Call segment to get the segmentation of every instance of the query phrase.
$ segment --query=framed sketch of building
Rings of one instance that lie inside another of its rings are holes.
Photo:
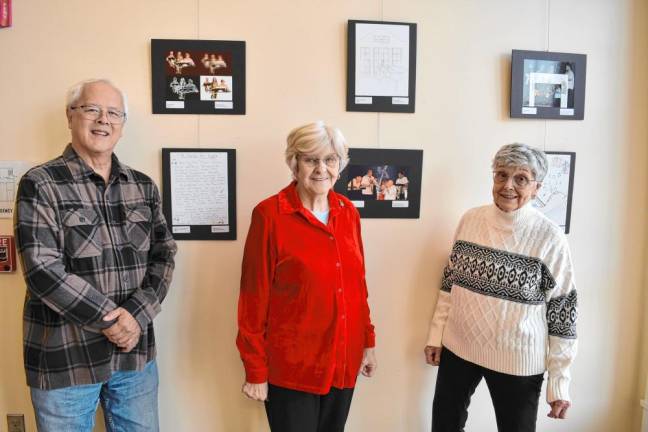
[[[163,212],[174,239],[181,240],[236,240],[236,154],[235,149],[162,148],[163,170],[163,187],[162,192]]]
[[[416,66],[416,24],[392,22],[348,20],[347,73],[347,111],[390,112],[414,113],[415,108]]]
[[[335,191],[346,196],[350,199],[363,218],[419,218],[420,208],[422,163],[423,150],[416,150],[352,148],[349,152],[350,161],[347,167],[340,174],[340,178],[335,185]]]
[[[580,120],[584,118],[585,85],[586,71],[586,55],[538,51],[512,50],[511,77],[511,93],[510,116],[518,118],[564,119]]]
[[[8,161],[2,160],[0,163],[0,218],[5,218],[12,219],[14,212],[14,206],[19,182],[23,174],[29,170],[33,165],[32,163],[25,161]]]
[[[548,217],[558,225],[564,229],[565,233],[569,233],[570,227],[575,165],[576,152],[561,152],[545,151],[548,159],[548,172],[536,197],[531,204]]]
[[[153,39],[151,43],[152,93],[153,113],[164,114],[245,114],[246,89],[245,80],[245,41],[188,40],[173,40]]]

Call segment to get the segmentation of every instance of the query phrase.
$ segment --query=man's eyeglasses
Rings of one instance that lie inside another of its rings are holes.
[[[520,188],[524,188],[528,187],[531,183],[536,181],[535,179],[531,179],[523,174],[515,174],[512,178],[514,186]],[[506,183],[510,177],[508,173],[504,171],[493,171],[493,179],[495,183]]]
[[[93,105],[82,105],[78,106],[71,106],[70,110],[78,109],[82,117],[89,120],[95,121],[102,117],[102,114],[104,110],[100,107]],[[126,113],[115,109],[109,108],[105,110],[107,119],[110,124],[123,124],[126,118]]]
[[[303,162],[307,165],[314,168],[319,166],[322,161],[323,161],[325,165],[332,168],[337,166],[339,162],[339,157],[336,155],[329,155],[323,159],[315,158],[311,157],[299,156],[299,160]]]

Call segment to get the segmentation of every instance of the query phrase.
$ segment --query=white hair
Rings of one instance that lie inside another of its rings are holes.
[[[343,170],[349,162],[347,143],[341,131],[337,128],[327,125],[322,121],[317,121],[296,128],[291,131],[287,138],[287,146],[285,152],[285,161],[291,170],[295,175],[297,164],[297,156],[301,154],[308,154],[317,152],[326,149],[332,148],[340,159],[340,167],[339,172]]]
[[[128,106],[127,97],[124,91],[123,91],[108,79],[102,79],[90,79],[79,82],[70,87],[66,95],[66,110],[72,106],[77,103],[83,92],[86,86],[97,83],[101,83],[106,84],[114,88],[120,94],[122,101],[125,116],[128,117]]]
[[[547,158],[544,152],[538,149],[522,143],[513,143],[502,146],[495,155],[491,165],[493,169],[500,167],[525,167],[529,169],[537,181],[541,183],[545,177],[548,169],[548,163]]]

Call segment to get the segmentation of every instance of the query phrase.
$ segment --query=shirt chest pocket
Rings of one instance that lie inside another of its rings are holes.
[[[150,249],[152,225],[151,218],[152,214],[150,208],[146,206],[127,207],[125,218],[127,238],[134,248],[139,251],[147,251]]]
[[[102,252],[102,243],[99,231],[100,218],[96,211],[91,208],[79,208],[68,210],[63,216],[62,220],[64,229],[64,243],[65,254],[72,258],[83,258],[100,256]]]

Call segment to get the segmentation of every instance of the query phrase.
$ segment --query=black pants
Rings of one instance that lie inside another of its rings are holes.
[[[271,432],[343,432],[349,411],[354,389],[343,389],[331,388],[329,394],[321,395],[279,387],[269,384],[268,399],[265,403],[266,412],[270,426]]]
[[[539,398],[543,379],[543,374],[529,376],[516,376],[493,371],[462,359],[444,347],[442,351],[433,405],[432,426],[432,432],[463,432],[468,415],[467,409],[470,403],[470,399],[481,379],[485,378],[495,410],[498,432],[535,432]]]

